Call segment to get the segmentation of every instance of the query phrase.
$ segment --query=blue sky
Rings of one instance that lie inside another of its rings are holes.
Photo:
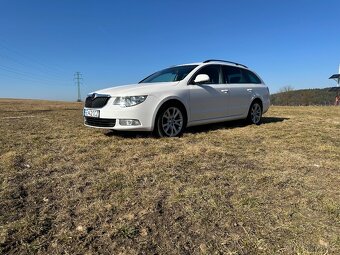
[[[0,97],[35,98],[65,100],[75,100],[78,93],[72,76],[77,70],[83,74],[82,96],[96,89],[137,82],[154,71],[177,64],[201,61],[211,58],[224,59],[243,63],[258,72],[274,93],[284,86],[289,85],[297,89],[334,86],[335,82],[327,79],[331,74],[337,73],[340,62],[340,47],[339,20],[340,0],[293,0],[244,0],[232,1],[224,0],[196,1],[125,0],[106,1],[92,0],[29,0],[0,0]]]

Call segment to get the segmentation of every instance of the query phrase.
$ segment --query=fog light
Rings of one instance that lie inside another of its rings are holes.
[[[123,126],[135,126],[140,125],[140,121],[135,119],[120,119],[119,122],[120,125]]]

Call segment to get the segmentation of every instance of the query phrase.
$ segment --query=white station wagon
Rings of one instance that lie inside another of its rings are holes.
[[[145,78],[137,84],[113,87],[90,93],[86,99],[83,113],[85,125],[91,127],[127,131],[154,131],[157,136],[164,137],[180,136],[186,127],[204,124],[221,122],[239,119],[246,119],[253,124],[259,124],[263,113],[268,110],[270,103],[270,96],[268,88],[259,76],[245,66],[234,62],[218,60],[207,60],[203,62],[175,66],[159,71]]]

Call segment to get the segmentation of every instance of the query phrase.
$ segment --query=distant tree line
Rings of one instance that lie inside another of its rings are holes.
[[[328,92],[329,88],[319,89],[311,89],[295,90],[290,86],[285,86],[279,90],[279,93],[273,94],[271,96],[271,104],[276,105],[296,106],[319,105],[333,105],[335,100],[336,92]]]

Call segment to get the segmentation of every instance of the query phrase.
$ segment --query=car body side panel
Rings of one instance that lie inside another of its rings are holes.
[[[227,88],[226,84],[205,84],[203,85],[188,85],[189,92],[190,96],[190,103],[189,101],[190,109],[190,116],[189,121],[198,121],[207,119],[228,117],[227,104],[229,97],[226,90]]]
[[[228,116],[230,117],[232,116],[237,117],[237,116],[241,117],[247,114],[249,107],[249,103],[251,99],[251,95],[247,90],[248,87],[247,84],[226,84],[229,92],[228,93],[228,100],[227,104],[228,106]]]
[[[251,91],[252,96],[248,106],[248,110],[249,109],[252,102],[257,98],[261,100],[263,107],[263,113],[267,112],[269,108],[270,104],[270,97],[268,88],[265,85],[261,84],[252,84],[248,87],[252,89],[252,93]]]

